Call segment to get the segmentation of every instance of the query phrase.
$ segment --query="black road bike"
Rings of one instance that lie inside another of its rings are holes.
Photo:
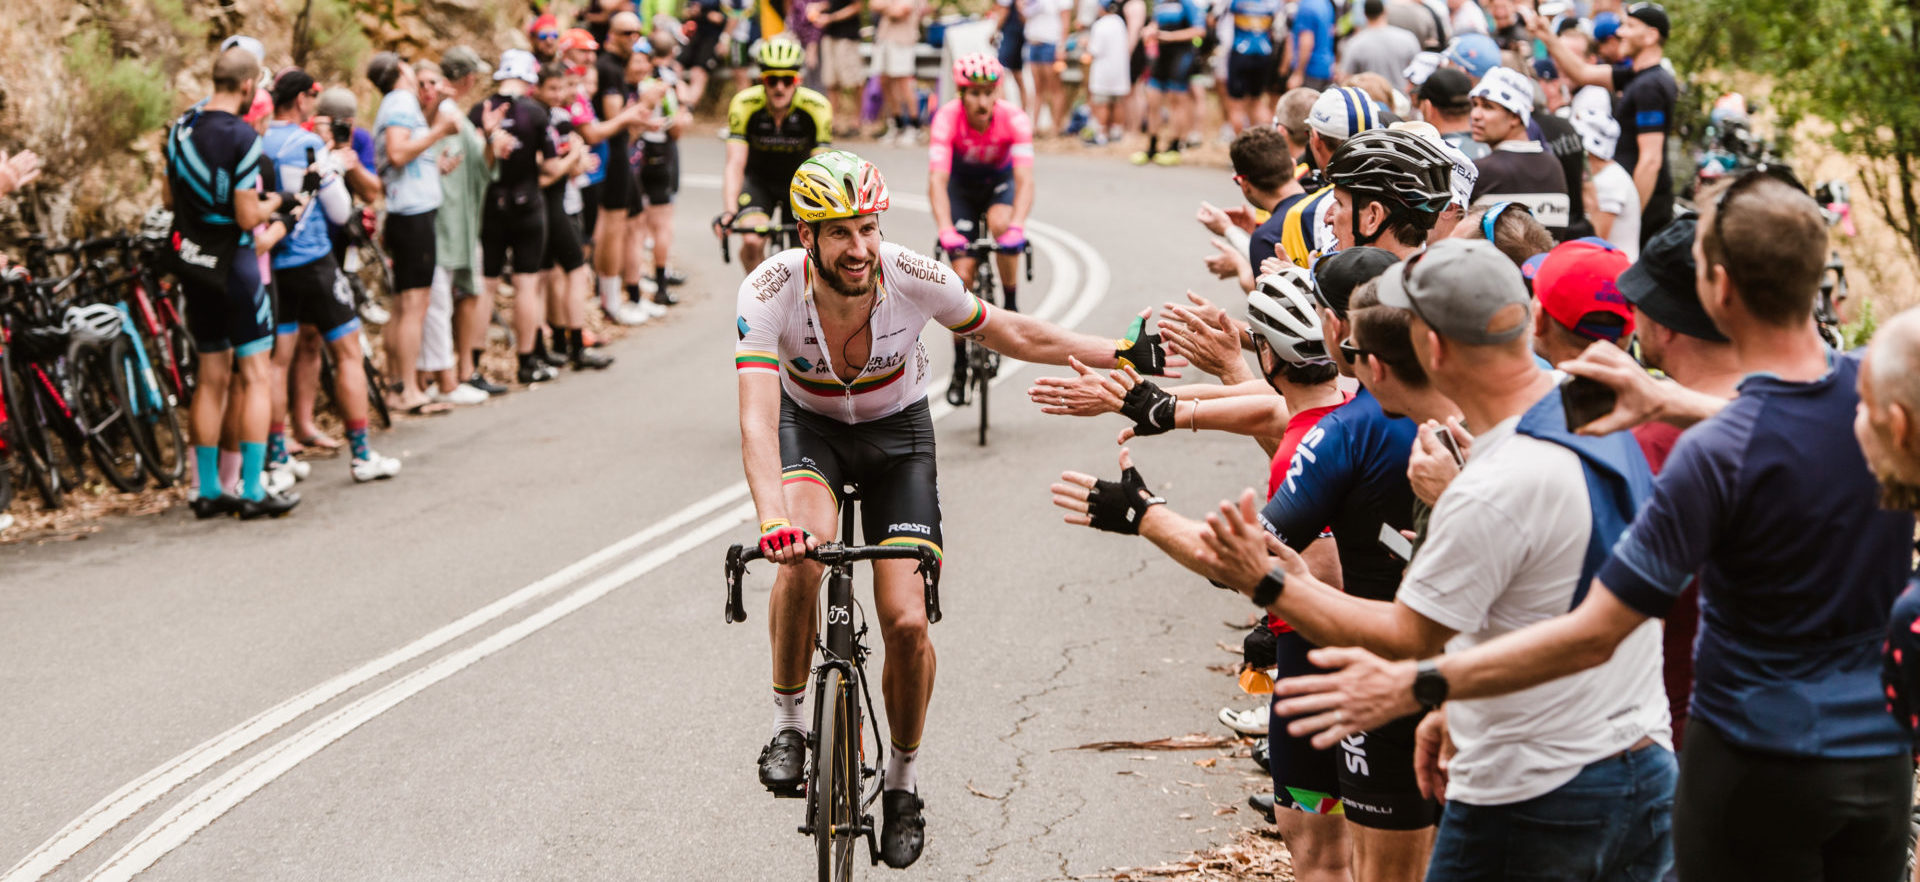
[[[991,382],[997,375],[1002,356],[974,339],[964,341],[969,377],[964,402],[977,405],[979,415],[978,444],[984,447],[987,443],[989,424],[989,393]],[[957,255],[975,260],[974,278],[970,292],[984,302],[994,306],[1000,306],[994,256],[1013,252],[1000,248],[989,233],[984,232]],[[1027,282],[1032,280],[1032,254],[1030,245],[1023,245],[1017,252],[1025,257],[1025,274]]]
[[[880,730],[863,665],[870,654],[865,642],[869,627],[853,596],[853,564],[865,560],[918,559],[929,624],[941,620],[938,598],[939,558],[931,548],[920,546],[851,546],[836,542],[821,544],[806,556],[828,567],[824,639],[815,638],[822,660],[814,669],[813,688],[816,699],[809,767],[804,791],[785,795],[807,798],[805,822],[798,831],[815,840],[819,881],[842,882],[852,879],[857,844],[864,839],[870,866],[880,861],[873,807],[884,787],[884,734]],[[726,621],[733,624],[748,619],[742,601],[742,579],[749,561],[763,559],[757,546],[732,545],[726,555],[727,604]],[[841,495],[841,537],[852,537],[858,493],[847,487]]]

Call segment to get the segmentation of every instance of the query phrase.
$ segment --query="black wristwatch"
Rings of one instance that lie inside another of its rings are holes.
[[[1264,608],[1274,604],[1283,591],[1285,584],[1285,572],[1277,566],[1264,575],[1257,584],[1252,595],[1252,601],[1256,606]]]
[[[1447,700],[1449,689],[1448,681],[1438,669],[1435,660],[1429,659],[1419,662],[1412,690],[1413,696],[1423,709],[1430,711],[1438,707]]]

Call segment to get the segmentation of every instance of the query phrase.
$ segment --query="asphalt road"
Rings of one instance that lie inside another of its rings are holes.
[[[197,523],[186,510],[115,523],[83,542],[0,549],[0,856],[15,878],[281,879],[809,879],[810,843],[795,833],[803,802],[768,798],[752,768],[769,726],[764,601],[770,567],[749,578],[749,624],[723,625],[720,557],[727,542],[746,541],[730,353],[737,266],[722,265],[702,225],[716,212],[719,145],[703,137],[688,142],[678,262],[692,278],[674,315],[611,348],[617,365],[376,436],[375,445],[406,462],[397,480],[354,487],[342,461],[318,461],[297,513],[282,521]],[[941,666],[920,768],[931,844],[906,879],[1055,879],[1174,859],[1258,821],[1239,804],[1253,768],[1245,759],[1195,766],[1217,752],[1074,751],[1081,743],[1224,732],[1212,716],[1222,704],[1250,705],[1217,670],[1249,605],[1186,574],[1142,542],[1062,525],[1045,489],[1063,467],[1113,473],[1119,417],[1083,421],[1042,415],[1024,400],[1025,381],[1052,368],[1028,367],[996,394],[991,447],[976,447],[971,409],[940,419],[946,620],[933,628]],[[1206,235],[1189,219],[1198,198],[1226,205],[1237,195],[1220,170],[1135,168],[1107,159],[1043,154],[1036,218],[1054,227],[1022,305],[1116,336],[1133,312],[1202,284]],[[1137,464],[1179,511],[1195,512],[1265,474],[1251,442],[1183,433],[1135,442]],[[921,150],[874,149],[897,197],[884,233],[915,249],[932,242]],[[945,334],[932,327],[929,350],[945,364]]]

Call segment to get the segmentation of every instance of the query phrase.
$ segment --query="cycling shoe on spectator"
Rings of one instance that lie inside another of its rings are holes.
[[[369,449],[367,458],[354,458],[351,463],[351,473],[355,483],[363,483],[391,478],[399,473],[402,465],[398,459],[385,456]]]
[[[1249,796],[1247,802],[1249,806],[1262,815],[1269,824],[1275,823],[1275,795],[1271,793],[1262,793]]]
[[[289,469],[296,480],[304,481],[310,475],[311,469],[311,464],[303,460],[295,459],[291,459],[284,465]]]
[[[666,274],[666,279],[669,286],[679,286],[684,285],[687,281],[687,276],[683,273],[677,270],[669,269]]]
[[[259,500],[250,500],[243,498],[239,499],[238,515],[243,520],[251,520],[266,517],[280,517],[291,511],[301,501],[298,493],[278,494],[269,491]]]
[[[476,389],[490,396],[497,396],[505,394],[509,391],[508,387],[493,383],[486,379],[484,375],[477,372],[463,383],[464,386]]]
[[[1258,766],[1263,769],[1269,768],[1269,740],[1266,736],[1255,739],[1251,748],[1250,755],[1251,760]]]
[[[925,842],[923,809],[924,803],[915,792],[902,790],[885,790],[882,794],[883,819],[880,846],[881,857],[890,868],[903,869],[915,863],[923,851]]]
[[[808,737],[797,729],[787,728],[778,731],[763,749],[758,759],[759,781],[777,797],[801,797],[808,749]]]
[[[264,484],[269,492],[276,493],[283,493],[291,489],[297,481],[297,477],[288,465],[282,464],[267,467],[263,473]]]
[[[1236,711],[1230,708],[1222,708],[1218,715],[1221,722],[1239,734],[1260,736],[1268,734],[1270,707],[1266,704],[1244,711]]]
[[[525,386],[540,382],[552,381],[557,376],[557,372],[551,367],[545,364],[536,364],[531,366],[518,369],[517,374],[517,381]]]
[[[236,514],[240,511],[240,499],[236,496],[225,494],[217,497],[196,496],[190,501],[190,506],[197,519],[205,519]]]
[[[615,358],[600,353],[592,349],[583,349],[572,357],[570,364],[575,371],[592,370],[602,370],[614,363]]]

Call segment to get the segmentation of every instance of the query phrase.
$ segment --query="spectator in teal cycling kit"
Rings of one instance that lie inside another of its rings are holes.
[[[356,481],[370,481],[398,474],[400,462],[373,451],[368,442],[368,401],[361,346],[361,326],[349,288],[334,259],[327,223],[346,223],[352,215],[350,195],[321,138],[301,126],[312,116],[319,85],[306,72],[294,67],[279,74],[272,88],[276,116],[262,140],[263,152],[275,162],[281,190],[312,192],[318,200],[295,220],[289,234],[273,249],[271,264],[279,296],[278,335],[291,336],[305,327],[317,332],[333,352],[336,365],[334,399],[339,404],[352,453],[350,471]],[[269,460],[275,464],[287,463],[282,413],[275,412],[269,428]]]
[[[166,179],[162,198],[175,215],[171,243],[176,255],[176,275],[186,299],[189,328],[198,347],[198,394],[194,397],[191,416],[199,490],[191,505],[198,518],[237,514],[244,518],[282,515],[299,502],[297,495],[268,494],[263,482],[269,414],[269,354],[273,341],[272,309],[266,295],[250,232],[293,204],[291,195],[260,191],[262,151],[255,129],[237,115],[251,104],[261,72],[256,56],[239,47],[223,51],[213,65],[214,96],[201,108],[191,109],[170,128],[165,141]],[[226,496],[220,483],[218,446],[230,392],[240,411],[237,419],[242,459],[240,496]]]
[[[1286,85],[1290,89],[1303,87],[1323,91],[1332,85],[1335,61],[1334,26],[1337,15],[1331,0],[1300,0],[1295,10],[1291,30],[1293,67]]]
[[[1810,315],[1827,255],[1825,223],[1814,201],[1790,185],[1756,173],[1741,178],[1706,202],[1695,249],[1703,307],[1732,343],[1746,376],[1731,404],[1657,384],[1632,367],[1597,369],[1591,354],[1567,365],[1617,387],[1623,415],[1713,415],[1682,436],[1665,465],[1651,499],[1598,571],[1594,589],[1571,612],[1416,669],[1353,654],[1341,664],[1350,668],[1323,685],[1327,708],[1351,722],[1395,712],[1419,689],[1459,700],[1519,691],[1632,654],[1620,641],[1667,611],[1675,595],[1698,573],[1701,625],[1695,648],[1695,687],[1674,812],[1674,841],[1680,879],[1893,879],[1901,870],[1908,840],[1913,768],[1908,736],[1886,710],[1878,656],[1893,602],[1907,577],[1914,527],[1912,513],[1880,510],[1881,493],[1848,426],[1859,407],[1859,358],[1826,350]]]
[[[1192,127],[1194,106],[1189,80],[1194,72],[1196,51],[1195,41],[1204,36],[1206,29],[1205,11],[1192,0],[1156,0],[1152,8],[1152,18],[1141,39],[1152,39],[1158,47],[1148,78],[1147,104],[1149,141],[1146,149],[1131,156],[1133,164],[1177,165],[1181,160],[1180,141]],[[1162,133],[1170,129],[1165,152],[1160,149]],[[1166,123],[1162,121],[1162,106],[1168,110]]]

